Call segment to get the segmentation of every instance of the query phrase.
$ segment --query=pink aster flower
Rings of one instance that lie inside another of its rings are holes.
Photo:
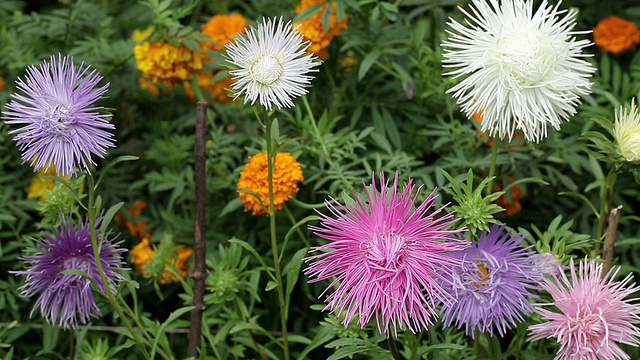
[[[376,186],[374,177],[369,188],[365,183],[366,200],[360,199],[354,191],[355,202],[343,205],[334,199],[324,201],[332,216],[320,213],[320,227],[309,226],[316,235],[330,242],[324,245],[312,248],[311,252],[320,252],[304,260],[311,263],[305,271],[311,282],[331,279],[331,283],[321,296],[334,289],[326,298],[327,308],[344,318],[343,324],[347,326],[355,317],[362,328],[375,316],[379,333],[388,334],[391,326],[396,337],[399,329],[407,328],[414,333],[426,328],[437,315],[434,310],[439,302],[449,303],[453,297],[442,288],[442,282],[447,282],[453,267],[461,264],[461,260],[445,255],[449,252],[465,249],[467,242],[454,236],[465,229],[445,230],[456,221],[452,213],[444,214],[444,206],[430,212],[436,200],[435,190],[419,207],[415,205],[420,189],[414,193],[415,187],[412,180],[405,184],[402,192],[398,195],[398,172],[393,183],[389,188],[383,173],[380,177],[380,190]]]
[[[577,270],[572,259],[570,264],[571,280],[562,272],[559,278],[546,279],[543,287],[553,297],[553,303],[534,304],[534,311],[542,316],[543,323],[530,326],[530,340],[539,340],[545,338],[556,338],[560,347],[555,359],[566,360],[631,359],[616,343],[640,346],[640,330],[637,326],[640,322],[640,305],[636,302],[639,298],[624,299],[640,289],[635,283],[630,284],[632,277],[631,273],[621,281],[613,281],[619,269],[602,276],[603,264],[584,259]],[[547,306],[557,308],[559,312],[548,310]]]

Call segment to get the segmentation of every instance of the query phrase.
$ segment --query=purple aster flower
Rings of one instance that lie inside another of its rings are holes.
[[[523,320],[523,316],[532,312],[533,308],[528,299],[535,295],[529,291],[540,288],[542,275],[536,260],[537,256],[530,250],[531,246],[524,248],[520,245],[525,235],[505,232],[505,226],[494,225],[490,232],[483,231],[479,240],[473,240],[470,247],[462,251],[450,254],[462,261],[462,265],[454,270],[443,286],[452,293],[456,302],[443,303],[440,311],[445,328],[454,323],[458,328],[465,327],[466,334],[473,337],[475,331],[489,332],[492,336],[495,328],[500,336],[504,336],[505,332]]]
[[[451,296],[440,283],[447,283],[446,276],[460,261],[446,254],[451,251],[460,250],[467,246],[466,241],[457,239],[454,235],[465,229],[444,230],[456,221],[451,213],[436,217],[439,213],[444,213],[444,206],[428,214],[436,200],[435,189],[419,207],[415,205],[420,189],[414,193],[413,179],[409,181],[398,195],[398,173],[396,172],[394,184],[389,188],[383,173],[380,177],[380,192],[376,186],[373,175],[371,187],[365,185],[366,201],[361,200],[354,191],[355,202],[343,205],[334,199],[324,201],[332,216],[320,213],[320,227],[313,226],[309,227],[316,235],[330,242],[325,245],[312,248],[310,252],[321,252],[304,260],[311,263],[305,271],[311,282],[331,279],[331,283],[321,296],[333,289],[336,290],[325,299],[329,309],[340,317],[344,314],[343,324],[347,326],[355,317],[362,328],[375,316],[379,333],[389,334],[390,325],[396,337],[399,329],[406,327],[414,333],[426,328],[437,315],[434,310],[438,302],[449,303]]]
[[[556,338],[560,348],[554,359],[562,360],[579,359],[589,360],[608,359],[631,359],[617,343],[640,346],[640,305],[637,298],[624,299],[640,290],[632,281],[632,274],[627,275],[622,281],[614,281],[619,268],[614,269],[603,277],[603,263],[587,260],[580,262],[577,270],[572,258],[569,267],[571,275],[569,279],[564,272],[557,277],[545,280],[544,288],[551,296],[554,302],[534,304],[534,311],[542,316],[543,323],[530,326],[531,335],[530,340],[538,340],[546,338]]]
[[[78,166],[89,171],[88,161],[95,166],[92,155],[103,158],[106,152],[106,148],[115,146],[112,134],[104,129],[114,129],[114,125],[108,122],[110,114],[97,112],[103,108],[93,105],[108,89],[108,83],[99,88],[95,88],[103,77],[95,70],[89,72],[90,66],[81,65],[76,69],[72,57],[58,55],[58,59],[52,56],[49,62],[45,61],[39,68],[32,66],[28,67],[25,80],[18,78],[15,85],[22,94],[16,93],[11,94],[12,99],[5,107],[2,117],[6,124],[25,125],[20,128],[10,131],[22,152],[22,162],[30,162],[35,171],[46,170],[55,165],[59,175],[64,176],[75,175]]]
[[[25,284],[20,288],[22,297],[31,297],[40,293],[32,311],[31,316],[38,307],[48,324],[65,328],[75,328],[80,324],[85,325],[91,317],[100,317],[101,313],[94,298],[91,281],[87,277],[77,274],[63,274],[64,270],[78,270],[87,274],[98,286],[101,293],[106,292],[98,269],[91,241],[91,233],[88,221],[79,224],[75,230],[71,219],[65,219],[57,230],[55,235],[44,233],[44,239],[31,239],[43,247],[28,249],[33,253],[19,258],[31,265],[25,271],[12,271],[12,273],[26,277]],[[127,250],[117,247],[122,241],[116,242],[119,234],[110,238],[108,232],[103,239],[97,238],[101,245],[100,260],[111,291],[113,292],[118,282],[125,279],[118,272],[124,263],[121,254]],[[100,227],[101,217],[96,222],[96,230]]]

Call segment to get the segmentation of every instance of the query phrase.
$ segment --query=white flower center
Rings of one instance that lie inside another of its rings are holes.
[[[591,309],[583,309],[577,314],[577,318],[572,321],[572,331],[577,335],[579,343],[584,344],[593,340],[602,338],[603,334],[608,333],[608,326],[601,314],[597,314],[591,311]]]
[[[391,232],[381,232],[374,235],[370,242],[365,244],[364,249],[369,265],[373,268],[386,271],[398,271],[403,267],[407,254],[406,243],[407,243],[406,239]]]
[[[48,120],[46,126],[51,130],[65,133],[69,131],[72,126],[72,118],[70,110],[66,106],[61,104],[57,104],[51,109],[49,113],[45,115],[45,119]]]
[[[88,270],[89,266],[87,259],[86,259],[73,256],[72,257],[66,258],[63,263],[63,266],[64,270],[79,270],[85,272],[89,271]]]
[[[278,59],[274,56],[270,54],[263,54],[251,64],[250,70],[252,79],[264,85],[270,85],[279,79],[283,73],[283,69],[282,65]]]
[[[538,31],[527,29],[512,29],[503,31],[502,37],[498,41],[498,46],[497,61],[500,67],[506,86],[511,89],[520,89],[539,85],[554,68],[557,62],[561,58],[554,47],[548,36],[544,36]]]

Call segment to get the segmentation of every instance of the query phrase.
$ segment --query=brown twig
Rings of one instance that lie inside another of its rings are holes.
[[[191,311],[191,319],[188,349],[188,356],[198,358],[199,350],[201,342],[202,318],[205,307],[203,300],[206,275],[206,252],[205,235],[206,229],[205,225],[206,217],[206,156],[205,152],[206,130],[206,121],[207,103],[201,101],[197,103],[197,112],[195,136],[195,200],[196,204],[195,221],[194,250],[194,270],[191,276],[194,280],[194,294],[190,304],[196,307]]]
[[[615,242],[619,221],[622,205],[620,205],[612,210],[609,214],[608,225],[604,243],[603,248],[603,254],[604,264],[603,269],[602,276],[606,276],[611,268],[613,258]]]

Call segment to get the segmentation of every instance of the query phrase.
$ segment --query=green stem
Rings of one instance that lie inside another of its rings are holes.
[[[494,177],[496,173],[496,169],[498,149],[498,142],[496,137],[493,137],[492,142],[493,144],[492,149],[490,166],[489,171],[489,180],[487,185],[486,194],[488,196],[492,194],[493,190],[493,177]]]
[[[274,204],[274,198],[273,175],[277,153],[277,149],[273,145],[273,141],[271,131],[272,119],[267,118],[265,126],[266,130],[268,169],[269,207],[268,205],[270,228],[270,233],[272,250],[274,265],[276,276],[277,288],[279,301],[282,332],[283,339],[284,359],[290,360],[287,330],[287,317],[288,311],[285,300],[281,269],[279,258],[278,243],[277,243],[275,218],[276,214]]]
[[[285,203],[284,208],[284,209],[289,218],[291,222],[294,227],[297,223],[297,222],[293,214],[287,205]],[[303,232],[301,231],[300,227],[296,227],[296,231],[304,243],[305,243],[306,247],[311,247],[310,243]]]
[[[390,335],[387,339],[388,345],[389,345],[389,349],[392,355],[394,360],[402,360],[402,358],[399,353],[394,340]]]
[[[609,213],[612,207],[612,203],[614,194],[614,188],[617,177],[617,173],[613,166],[605,178],[601,193],[601,199],[596,237],[595,252],[595,256],[600,256],[600,243],[602,239],[606,225]]]
[[[311,124],[317,140],[320,144],[325,160],[334,171],[339,175],[342,182],[345,190],[354,189],[352,185],[344,175],[344,173],[340,167],[333,161],[331,155],[328,150],[326,145],[323,140],[319,129],[307,98],[306,96],[303,96],[302,99],[311,121]]]
[[[111,290],[110,285],[106,277],[100,256],[101,246],[98,242],[96,230],[97,210],[95,203],[95,188],[93,175],[88,175],[89,187],[88,212],[89,222],[89,226],[91,234],[91,241],[96,262],[104,290],[104,294],[112,306],[115,311],[124,323],[142,352],[145,358],[150,359],[149,354],[144,346],[144,343],[127,318]]]

